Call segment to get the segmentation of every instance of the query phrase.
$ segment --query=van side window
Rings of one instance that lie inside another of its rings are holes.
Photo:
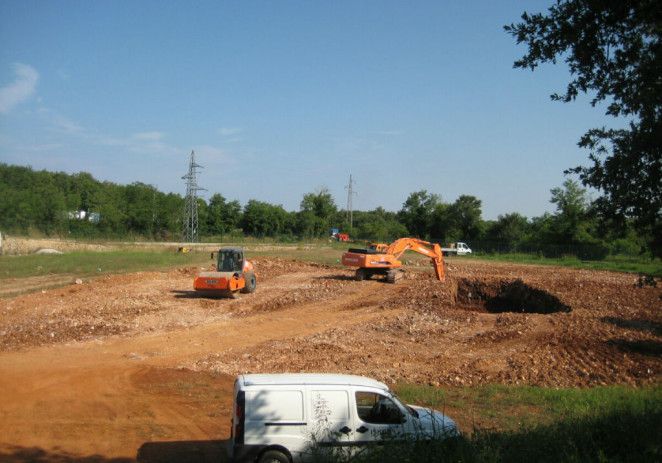
[[[368,392],[362,392],[356,391],[357,414],[361,420],[367,423],[378,424],[402,424],[404,420],[401,411],[391,399],[385,396],[376,393]]]

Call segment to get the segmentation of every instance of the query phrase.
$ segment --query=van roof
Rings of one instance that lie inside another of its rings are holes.
[[[287,373],[283,374],[248,374],[238,376],[237,380],[247,386],[264,385],[349,385],[378,388],[386,391],[390,389],[384,384],[376,380],[364,377],[353,375],[334,374],[294,373]]]

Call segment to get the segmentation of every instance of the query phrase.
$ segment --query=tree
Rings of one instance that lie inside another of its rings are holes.
[[[290,214],[280,205],[272,205],[268,203],[255,200],[249,200],[244,209],[240,222],[244,232],[251,235],[260,237],[267,236],[273,236],[283,233],[289,233],[288,226]]]
[[[83,210],[87,212],[99,212],[93,210],[93,203],[92,205],[93,198],[99,188],[99,182],[93,178],[91,174],[84,172],[80,172],[70,176],[71,189],[74,193],[74,194],[80,198],[80,203],[72,210]]]
[[[397,220],[397,216],[395,213],[386,211],[381,206],[376,209],[368,212],[354,211],[354,230],[356,230],[356,236],[360,238],[378,242],[390,242],[398,238],[406,236],[408,232],[405,226]]]
[[[154,186],[145,184],[141,182],[135,182],[124,188],[124,203],[125,207],[123,220],[126,224],[126,228],[132,232],[144,235],[153,235],[155,231],[156,211],[156,190]]]
[[[630,122],[627,129],[596,128],[588,131],[579,141],[579,146],[589,149],[590,166],[570,168],[567,172],[578,173],[583,184],[597,189],[605,193],[595,203],[605,217],[619,217],[623,223],[630,216],[639,231],[649,236],[649,248],[656,256],[662,256],[662,135],[662,4],[661,0],[558,0],[548,11],[548,15],[523,13],[522,23],[505,26],[505,30],[519,42],[528,45],[528,53],[513,66],[533,70],[540,64],[548,62],[555,63],[563,55],[573,77],[564,94],[552,94],[553,101],[571,102],[581,93],[591,94],[593,107],[600,102],[608,102],[606,115],[625,118]]]
[[[528,219],[517,212],[503,215],[499,215],[497,221],[492,224],[488,232],[489,239],[494,241],[512,246],[524,239],[529,229],[529,224]]]
[[[481,220],[482,210],[481,212],[482,201],[471,195],[461,195],[449,208],[448,214],[455,227],[460,233],[460,239],[465,240],[478,239],[481,233]]]
[[[327,188],[322,188],[319,192],[306,194],[300,204],[300,210],[298,214],[298,228],[299,232],[302,236],[315,237],[320,237],[325,235],[332,226],[332,221],[336,216],[338,211],[332,196]]]
[[[534,217],[528,227],[529,232],[523,239],[524,243],[537,246],[546,257],[560,257],[564,255],[573,255],[586,260],[602,260],[609,254],[610,249],[603,240],[599,238],[597,216],[593,205],[587,195],[586,190],[573,180],[567,178],[562,187],[552,188],[550,202],[556,204],[556,212],[552,214],[546,213],[540,217]]]
[[[224,197],[217,193],[210,198],[208,210],[207,227],[210,234],[222,235],[230,231],[237,226],[241,217],[241,207],[239,202],[235,200],[228,203]]]
[[[100,214],[100,221],[99,225],[101,230],[109,234],[119,234],[120,236],[127,231],[126,225],[123,219],[126,206],[126,202],[124,198],[124,191],[125,187],[109,182],[104,182],[102,186],[91,201],[93,209]]]
[[[398,219],[405,225],[410,235],[420,238],[429,238],[434,224],[434,212],[438,205],[442,204],[441,196],[434,194],[429,194],[425,189],[417,192],[411,193],[398,213]]]
[[[164,238],[173,235],[177,235],[178,241],[181,237],[182,213],[185,207],[185,198],[175,193],[169,193],[160,195],[158,210],[159,210],[159,221],[162,230],[161,233]]]
[[[429,228],[429,234],[432,239],[437,239],[443,241],[452,241],[461,235],[450,215],[451,210],[450,205],[441,202],[437,202],[433,207]]]
[[[557,208],[557,212],[554,216],[553,228],[554,232],[553,242],[561,244],[584,244],[595,243],[596,240],[592,238],[591,228],[592,222],[589,217],[589,211],[590,203],[586,195],[586,190],[579,185],[575,180],[567,179],[564,183],[562,188],[558,187],[551,190],[551,197],[550,202],[556,204]]]

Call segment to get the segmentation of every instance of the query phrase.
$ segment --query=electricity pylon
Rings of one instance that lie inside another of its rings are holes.
[[[351,173],[350,178],[348,186],[344,188],[348,189],[347,212],[348,217],[347,218],[350,224],[351,229],[353,225],[353,205],[352,203],[353,199],[353,195],[357,194],[353,190],[353,182]]]
[[[186,191],[185,206],[182,230],[182,241],[191,243],[199,241],[198,205],[197,198],[197,192],[205,189],[198,186],[196,178],[197,169],[203,167],[195,163],[194,154],[192,150],[190,157],[189,169],[188,174],[182,177],[186,182]]]

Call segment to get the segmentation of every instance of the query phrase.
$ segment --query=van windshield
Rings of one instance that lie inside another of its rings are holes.
[[[417,411],[413,408],[408,405],[404,404],[396,394],[392,393],[391,393],[393,401],[397,403],[401,408],[407,410],[407,412],[411,415],[417,418],[419,417],[419,415]]]

